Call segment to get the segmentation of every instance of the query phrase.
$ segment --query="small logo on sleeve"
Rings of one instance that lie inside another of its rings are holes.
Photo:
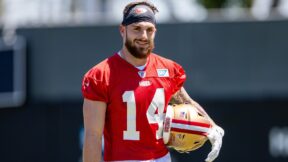
[[[159,77],[169,77],[169,73],[168,69],[157,69],[158,78]]]
[[[84,83],[84,85],[86,88],[89,87],[90,83],[89,80],[85,80]]]

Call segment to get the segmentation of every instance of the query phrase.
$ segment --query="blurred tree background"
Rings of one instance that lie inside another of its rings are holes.
[[[228,5],[235,4],[240,5],[242,7],[246,8],[250,8],[252,6],[253,0],[198,0],[198,2],[204,6],[209,9],[224,8],[226,6],[230,6]]]

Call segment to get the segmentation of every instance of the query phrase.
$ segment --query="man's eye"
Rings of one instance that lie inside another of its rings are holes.
[[[153,32],[153,29],[147,29],[147,32]]]
[[[133,30],[137,31],[140,31],[140,28],[136,28]]]

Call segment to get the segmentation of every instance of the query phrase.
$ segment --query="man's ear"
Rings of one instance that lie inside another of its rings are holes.
[[[125,26],[123,26],[122,23],[119,27],[119,31],[122,37],[124,37],[124,36],[125,32],[124,34],[125,30]]]

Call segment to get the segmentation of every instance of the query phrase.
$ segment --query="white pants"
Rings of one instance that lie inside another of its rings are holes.
[[[147,160],[131,160],[117,161],[108,161],[111,162],[171,162],[171,157],[169,152],[164,156],[162,157],[157,159]],[[107,160],[106,162],[108,162]]]

